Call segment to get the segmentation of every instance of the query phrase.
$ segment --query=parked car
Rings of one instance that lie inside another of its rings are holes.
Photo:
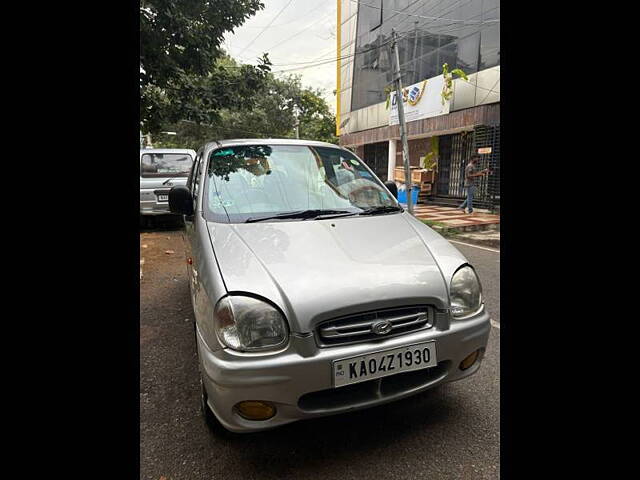
[[[274,427],[303,419],[346,412],[394,401],[478,372],[490,331],[489,315],[484,306],[480,282],[474,269],[456,247],[398,205],[394,182],[383,184],[362,160],[346,149],[324,142],[281,139],[257,140],[227,140],[209,143],[199,150],[186,186],[173,187],[168,195],[171,212],[184,214],[188,276],[194,313],[204,413],[232,432],[251,432]]]
[[[186,149],[140,149],[140,209],[141,221],[150,216],[171,214],[168,203],[168,196],[170,189],[174,186],[185,185],[196,154],[194,150]]]

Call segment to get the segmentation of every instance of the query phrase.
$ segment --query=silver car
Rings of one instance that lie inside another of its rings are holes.
[[[303,419],[351,411],[387,403],[475,373],[480,367],[490,331],[489,315],[485,309],[479,279],[463,255],[446,240],[402,208],[396,200],[397,191],[394,182],[383,184],[362,160],[348,150],[324,142],[264,139],[211,142],[199,151],[186,187],[174,187],[168,196],[172,212],[184,214],[186,256],[202,385],[203,407],[210,420],[232,432],[250,432],[275,427]]]
[[[185,185],[196,154],[195,150],[185,149],[140,149],[140,216],[171,214],[168,203],[168,193],[173,186]]]

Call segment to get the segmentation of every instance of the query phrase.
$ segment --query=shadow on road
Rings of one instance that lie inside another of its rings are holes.
[[[182,230],[185,225],[181,216],[173,215],[158,215],[156,216],[140,216],[140,233],[168,231],[175,231]]]
[[[382,456],[391,454],[396,449],[399,457],[403,456],[401,445],[405,445],[418,435],[428,435],[431,430],[441,431],[442,425],[448,423],[461,406],[446,395],[446,385],[397,402],[360,411],[302,421],[268,431],[248,434],[237,434],[224,439],[225,449],[233,451],[233,455],[242,458],[247,471],[273,478],[283,478],[302,463],[312,472],[314,463],[319,470],[325,470],[331,464],[347,465],[355,459],[361,460],[379,450]],[[421,442],[416,438],[416,443],[426,456],[436,453],[439,448],[438,442]],[[220,437],[212,433],[210,446],[220,448]],[[437,438],[440,433],[434,432]]]

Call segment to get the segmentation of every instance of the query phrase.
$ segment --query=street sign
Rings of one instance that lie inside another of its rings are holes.
[[[492,147],[484,147],[478,149],[478,154],[490,154],[492,151]]]

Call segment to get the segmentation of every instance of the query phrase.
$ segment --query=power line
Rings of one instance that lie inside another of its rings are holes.
[[[299,65],[306,65],[316,63],[316,59],[322,61],[317,65],[321,65],[332,61],[337,61],[338,58],[331,59],[327,57],[322,58],[322,55],[313,60],[305,62],[300,62],[285,64],[273,64],[271,65],[281,67]],[[340,60],[346,59],[380,48],[390,42],[386,40],[384,43],[366,50],[358,51],[354,53],[340,57]],[[450,33],[465,27],[455,27],[436,33],[439,35]],[[397,38],[399,39],[414,36],[414,31],[408,31]],[[481,27],[479,30],[473,32],[472,34],[475,34],[487,28],[491,25]],[[422,54],[422,56],[432,53],[431,51]],[[449,26],[454,24],[450,24],[441,26],[445,27]],[[459,37],[463,39],[467,37]],[[323,61],[327,59],[327,62]],[[418,60],[420,57],[417,57]],[[416,60],[414,59],[410,61]]]
[[[250,43],[246,45],[243,49],[238,55],[239,56],[251,45],[263,34],[280,15],[292,2],[294,0],[289,0],[289,1],[272,19],[267,26],[264,27],[260,32]]]
[[[333,12],[330,13],[330,14],[323,17],[317,20],[306,26],[301,30],[279,42],[275,45],[267,49],[265,49],[269,51],[272,50],[281,45],[292,38],[293,38],[300,34],[305,32],[312,26],[322,21],[326,20],[329,16],[333,14]]]
[[[360,51],[356,51],[352,54],[321,61],[311,65],[290,69],[272,71],[272,73],[276,73],[290,71],[301,70],[314,67],[328,64],[342,60],[350,58],[381,48],[386,45],[390,43],[393,39],[390,39],[380,44],[365,50]],[[398,37],[399,39],[404,37]]]
[[[249,49],[249,51],[255,53],[255,54],[267,52],[267,53],[271,53],[270,50],[272,50],[279,46],[285,42],[306,31],[311,27],[317,23],[326,19],[335,14],[335,12],[329,12],[329,14],[324,16],[308,25],[298,32],[288,37],[269,48],[265,49],[260,52],[257,50]]]
[[[489,90],[488,92],[484,98],[479,104],[479,105],[484,103],[492,92],[494,92],[500,94],[500,93],[498,90],[497,92],[493,90],[500,80],[500,77],[498,77],[498,78],[494,84],[491,89],[486,89],[484,90]],[[477,88],[481,88],[483,87],[479,87],[476,85]]]
[[[430,20],[444,20],[458,23],[473,24],[496,23],[501,21],[498,19],[494,20],[480,21],[471,21],[455,19],[451,19],[442,17],[435,17],[412,14],[401,11],[391,9],[387,9],[395,13]],[[355,0],[349,0],[355,3],[380,10],[383,8]]]
[[[283,23],[276,25],[271,25],[271,27],[275,28],[293,23],[298,21],[304,18],[308,17],[309,14],[315,11],[322,6],[324,6],[327,4],[326,0],[321,0],[321,1],[317,6],[310,10],[306,12],[304,16],[303,17],[299,17],[293,20]],[[268,28],[268,24],[267,26],[244,26],[244,28]]]
[[[304,64],[311,64],[303,67],[283,70],[270,71],[272,73],[277,73],[287,71],[291,71],[315,67],[335,62],[339,59],[342,60],[354,57],[380,48],[390,43],[392,39],[389,39],[379,45],[363,50],[354,52],[353,54],[345,55],[341,57],[332,58],[318,61],[303,62],[287,64],[280,64],[275,66],[283,66]],[[240,69],[249,66],[248,64],[242,64],[244,65],[232,66],[220,65],[221,68],[236,69]],[[403,38],[408,35],[407,34],[398,37],[398,39]]]
[[[453,23],[441,25],[438,27],[449,27],[453,25],[461,23],[470,24],[486,24],[493,25],[500,21],[499,19],[492,21],[480,22],[456,20],[443,17],[431,17],[420,15],[407,13],[406,11],[401,11],[391,10],[394,14],[390,19],[400,14],[432,20],[429,25],[435,20],[445,20]],[[309,65],[309,67],[281,70],[288,71],[300,70],[317,66],[322,66],[338,60],[338,58],[334,59],[329,59],[316,63],[316,60],[305,62],[301,62],[285,64],[273,64],[271,65],[281,67],[299,65]],[[275,48],[290,39],[298,35],[319,21],[319,20],[309,25],[302,30],[276,44],[268,50]],[[353,54],[340,57],[340,60],[347,59],[383,46],[386,42],[369,50],[357,52]],[[465,25],[447,29],[436,33],[441,34],[450,33],[465,28]],[[380,8],[355,0],[350,0],[356,3],[374,8]],[[399,39],[407,36],[411,36],[414,32],[410,31],[398,37]],[[406,8],[410,8],[421,0],[416,0]],[[427,26],[423,24],[418,26],[421,27]],[[424,5],[417,5],[418,8]],[[483,29],[488,27],[480,27]],[[452,10],[451,8],[447,13]]]
[[[367,52],[381,47],[389,43],[389,40],[379,45],[369,49],[361,51],[356,51],[355,53],[341,57],[323,59],[319,59],[306,62],[301,62],[285,64],[271,64],[274,66],[279,66],[308,65],[303,67],[288,69],[272,71],[272,73],[276,73],[300,70],[322,66],[329,64],[335,61],[348,59]],[[421,18],[434,21],[437,20],[443,20],[453,22],[446,25],[440,25],[440,27],[447,27],[457,23],[472,24],[495,24],[501,21],[499,19],[486,21],[470,21],[451,19],[443,17],[435,17],[412,14],[401,11],[391,10],[394,14],[391,18],[399,14],[403,14],[408,16]],[[288,37],[272,47],[272,49],[301,33],[319,21],[314,22],[292,36]],[[464,25],[439,32],[438,34],[450,33],[456,30],[464,28]],[[350,0],[353,2],[374,8],[381,8],[364,3],[357,0]],[[399,40],[414,33],[411,30],[398,37]],[[417,1],[409,5],[409,7],[417,3]],[[421,28],[426,25],[420,25]],[[246,50],[248,46],[242,50]]]

